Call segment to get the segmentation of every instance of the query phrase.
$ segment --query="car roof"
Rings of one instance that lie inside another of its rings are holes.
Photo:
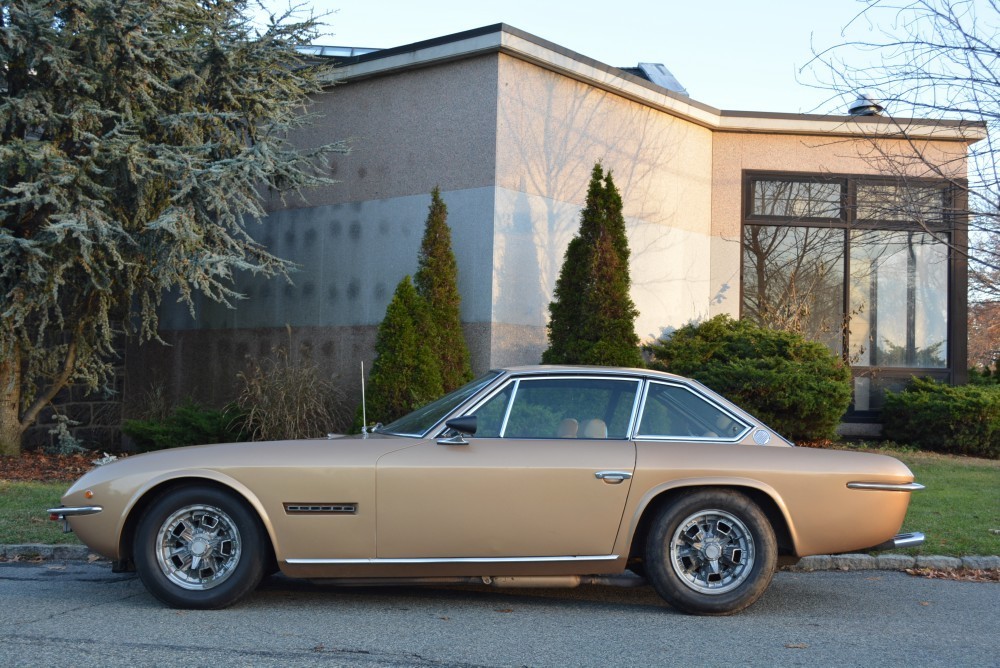
[[[650,369],[619,367],[578,365],[522,365],[518,366],[501,367],[493,370],[511,375],[526,374],[561,374],[612,375],[623,375],[639,377],[646,377],[688,381],[688,378],[674,374]]]

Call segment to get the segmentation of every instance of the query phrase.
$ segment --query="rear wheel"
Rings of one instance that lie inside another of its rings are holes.
[[[263,532],[255,515],[236,495],[212,487],[194,486],[174,489],[155,500],[140,520],[134,544],[134,561],[141,580],[153,595],[173,608],[214,609],[231,605],[256,588],[263,576],[268,551]]]
[[[652,525],[646,547],[646,575],[656,591],[675,608],[689,613],[711,615],[732,614],[749,606],[763,594],[772,579],[777,560],[777,545],[772,527],[760,508],[744,494],[729,490],[703,490],[683,496],[661,510]]]

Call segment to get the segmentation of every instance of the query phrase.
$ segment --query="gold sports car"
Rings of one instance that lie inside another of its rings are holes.
[[[224,444],[172,449],[127,458],[90,470],[62,496],[63,506],[48,510],[95,552],[113,560],[114,570],[136,570],[150,592],[168,605],[183,608],[222,608],[250,594],[267,573],[345,584],[472,583],[508,587],[555,587],[591,583],[631,585],[646,579],[674,608],[697,614],[730,614],[751,605],[767,588],[779,561],[808,555],[920,545],[922,534],[899,534],[912,491],[921,489],[906,466],[891,457],[851,452],[797,448],[750,415],[694,380],[640,369],[541,366],[497,370],[392,423],[357,436],[290,441]]]

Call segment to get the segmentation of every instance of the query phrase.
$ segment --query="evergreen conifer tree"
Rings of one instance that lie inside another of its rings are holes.
[[[417,291],[427,302],[436,331],[433,343],[435,353],[440,361],[441,377],[444,392],[449,392],[472,380],[469,351],[462,331],[460,316],[460,296],[457,285],[457,266],[451,243],[451,232],[447,222],[447,207],[441,198],[439,187],[434,187],[419,256],[419,267],[414,280]]]
[[[388,423],[441,396],[443,392],[439,362],[429,341],[434,330],[428,305],[413,286],[409,275],[399,283],[378,330],[375,349],[376,357],[370,374],[366,400],[366,410],[368,422]]]
[[[131,332],[141,341],[157,338],[157,308],[164,293],[173,290],[193,309],[196,293],[226,304],[237,298],[231,279],[237,270],[279,276],[289,266],[251,239],[246,223],[264,216],[263,196],[331,182],[322,176],[325,156],[346,147],[334,144],[301,151],[286,136],[310,120],[303,110],[310,94],[319,90],[321,70],[304,62],[295,48],[312,40],[317,23],[285,15],[261,30],[252,25],[246,1],[68,0],[0,0],[0,245],[0,454],[18,454],[22,433],[65,385],[75,383],[94,391],[108,387],[118,335]]]
[[[638,312],[630,297],[629,252],[621,199],[610,173],[605,174],[600,163],[594,165],[578,234],[569,243],[555,289],[555,300],[549,304],[550,318],[548,329],[549,347],[543,354],[542,362],[556,364],[587,364],[637,367],[643,365],[634,323]]]

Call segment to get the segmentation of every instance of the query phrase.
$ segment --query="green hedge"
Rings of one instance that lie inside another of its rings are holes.
[[[833,437],[840,420],[849,407],[851,396],[851,376],[849,368],[823,344],[807,340],[800,334],[763,328],[748,320],[737,320],[721,315],[697,325],[688,325],[645,349],[651,356],[650,367],[695,378],[757,417],[786,437],[795,440],[815,440]]]
[[[883,411],[883,436],[890,440],[913,445],[924,450],[1000,459],[1000,385],[982,385],[948,386],[926,378],[912,380],[903,392],[887,393]]]
[[[143,452],[192,445],[230,442],[246,440],[241,432],[242,420],[235,410],[216,410],[203,407],[189,400],[177,408],[163,420],[127,420],[121,430],[135,441],[137,451]]]

